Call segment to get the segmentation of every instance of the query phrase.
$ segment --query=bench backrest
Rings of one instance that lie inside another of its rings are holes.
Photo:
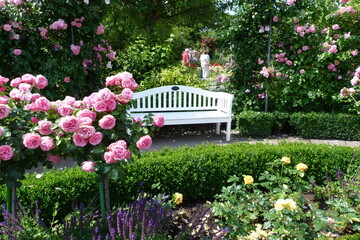
[[[129,112],[158,112],[181,111],[214,110],[222,111],[230,114],[232,105],[233,95],[228,93],[208,91],[192,87],[178,85],[175,86],[164,86],[151,89],[140,92],[134,93],[132,106]]]

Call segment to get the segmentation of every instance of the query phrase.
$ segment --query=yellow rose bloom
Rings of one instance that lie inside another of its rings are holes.
[[[285,199],[286,203],[284,207],[287,209],[291,210],[292,211],[296,210],[297,206],[296,202],[294,200],[290,199],[286,199],[286,201]]]
[[[180,193],[176,192],[173,196],[173,200],[177,206],[178,205],[181,204],[183,201],[183,195]]]
[[[253,177],[249,175],[246,175],[244,178],[244,183],[248,185],[252,184],[254,181]]]
[[[300,163],[296,165],[296,169],[299,171],[304,171],[308,169],[308,166],[306,164]]]
[[[290,158],[288,157],[282,157],[280,161],[284,164],[290,164],[291,162]]]
[[[274,207],[277,211],[280,211],[284,209],[284,206],[286,202],[284,199],[279,199],[275,202]]]

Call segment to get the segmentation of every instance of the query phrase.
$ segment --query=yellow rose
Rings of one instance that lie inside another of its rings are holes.
[[[244,183],[248,185],[252,184],[254,181],[253,177],[249,175],[246,175],[244,178]]]
[[[275,202],[274,207],[277,211],[280,211],[284,209],[284,206],[286,202],[284,199],[279,199]]]
[[[308,166],[306,164],[300,163],[296,165],[296,169],[299,171],[304,171],[308,169]]]
[[[181,204],[183,201],[183,195],[180,193],[176,192],[173,196],[173,201],[174,201],[176,205]]]
[[[290,199],[286,199],[286,201],[285,199],[286,203],[284,207],[287,209],[291,210],[292,211],[296,210],[297,206],[296,202],[294,200]]]
[[[288,157],[282,157],[280,161],[284,164],[290,164],[291,162],[290,158]]]

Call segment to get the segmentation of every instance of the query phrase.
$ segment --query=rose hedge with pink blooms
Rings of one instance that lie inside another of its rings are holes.
[[[360,65],[360,59],[356,57],[360,43],[360,27],[359,23],[360,7],[355,1],[343,2],[336,0],[310,0],[296,1],[272,0],[265,3],[260,0],[246,0],[238,3],[240,9],[235,16],[227,35],[230,42],[234,46],[235,74],[230,83],[231,91],[235,93],[236,99],[235,111],[245,110],[264,109],[265,100],[259,98],[260,94],[268,93],[269,99],[269,110],[288,111],[309,111],[313,110],[330,111],[341,111],[344,107],[338,100],[338,91],[351,79],[354,72],[354,66]],[[267,55],[270,30],[271,28],[270,63],[267,67]]]
[[[109,71],[105,66],[115,60],[116,54],[104,37],[107,30],[101,23],[102,19],[105,15],[109,6],[100,0],[94,0],[87,4],[82,1],[52,0],[36,0],[32,1],[21,1],[21,4],[13,4],[5,1],[4,6],[0,6],[0,75],[12,78],[28,73],[35,75],[43,73],[50,83],[43,95],[52,100],[75,94],[79,98],[104,85],[99,79],[106,76]]]
[[[17,180],[22,178],[24,171],[40,163],[50,167],[52,163],[60,162],[62,158],[72,157],[86,171],[95,171],[101,174],[105,173],[115,180],[122,174],[123,166],[132,162],[132,155],[140,155],[140,150],[147,150],[151,145],[152,141],[151,136],[153,131],[159,129],[164,123],[163,116],[155,116],[154,121],[150,115],[143,119],[132,120],[127,114],[127,110],[131,102],[132,93],[138,86],[131,74],[125,72],[106,78],[106,87],[79,100],[73,97],[67,96],[63,100],[51,101],[37,93],[33,92],[35,88],[40,89],[44,88],[46,79],[42,75],[34,76],[25,73],[22,77],[11,80],[0,76],[1,87],[5,88],[0,99],[0,122],[2,133],[0,137],[0,177],[2,182],[7,182],[9,186]],[[38,78],[42,78],[42,84],[36,84]],[[125,89],[127,94],[123,95]]]

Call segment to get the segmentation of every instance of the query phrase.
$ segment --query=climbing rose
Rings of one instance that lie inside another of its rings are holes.
[[[89,139],[89,143],[94,146],[95,146],[101,143],[102,139],[103,136],[101,132],[95,132]]]
[[[42,75],[37,75],[35,78],[35,86],[39,89],[45,89],[43,88],[47,87],[48,83],[48,80]]]
[[[101,25],[99,26],[98,26],[96,34],[99,35],[104,33],[104,27],[105,26]]]
[[[12,149],[10,145],[4,145],[0,146],[0,160],[6,161],[11,159],[13,157],[13,153],[14,154]]]
[[[42,137],[41,139],[40,148],[44,151],[49,151],[53,149],[55,145],[53,139],[49,137],[45,136],[47,137]]]
[[[156,127],[163,127],[164,125],[164,116],[160,114],[158,116],[157,114],[154,118],[153,122]]]
[[[96,130],[95,129],[93,126],[89,126],[86,125],[82,126],[78,129],[76,133],[81,137],[86,139],[89,138],[94,135]]]
[[[112,152],[105,152],[104,155],[104,159],[106,163],[114,163],[118,161],[116,159],[115,161],[114,155],[116,155]]]
[[[137,146],[139,150],[145,150],[149,149],[152,144],[152,140],[150,136],[148,135],[144,135],[146,136],[142,136],[136,143],[136,147]]]
[[[89,140],[80,136],[81,135],[74,133],[76,134],[73,134],[72,138],[74,143],[76,146],[83,147],[87,145],[88,141]]]
[[[11,109],[8,105],[2,104],[0,104],[0,119],[2,119],[6,118],[9,114],[11,110]]]
[[[273,19],[274,22],[278,22],[278,17],[276,16],[274,16]]]
[[[61,118],[59,124],[60,128],[67,132],[76,132],[78,130],[80,123],[79,119],[73,116],[68,116]]]
[[[52,133],[54,131],[50,128],[52,127],[52,122],[50,121],[40,120],[42,121],[38,121],[38,124],[40,128],[38,131],[40,134],[44,135],[48,135]]]
[[[99,126],[103,129],[108,130],[114,128],[116,124],[116,120],[114,116],[110,115],[106,115],[101,119],[99,121]]]
[[[22,51],[20,49],[16,49],[13,51],[14,55],[18,56],[22,54]]]

